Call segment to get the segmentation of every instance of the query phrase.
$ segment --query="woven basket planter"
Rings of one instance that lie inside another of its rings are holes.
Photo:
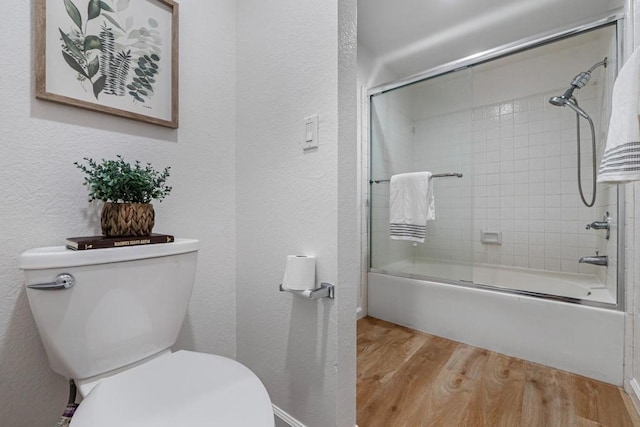
[[[102,234],[107,237],[122,236],[143,236],[151,234],[154,224],[155,213],[152,204],[128,203],[118,203],[106,202],[103,207],[101,219]]]

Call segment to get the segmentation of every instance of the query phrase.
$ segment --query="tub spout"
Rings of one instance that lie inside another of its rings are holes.
[[[579,263],[585,263],[602,266],[608,266],[608,256],[602,256],[598,255],[598,252],[596,252],[596,256],[590,256],[582,257],[579,259]]]

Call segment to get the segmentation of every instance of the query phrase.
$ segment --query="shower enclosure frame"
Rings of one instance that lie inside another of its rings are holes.
[[[624,13],[612,14],[574,26],[538,35],[511,43],[441,65],[403,79],[388,83],[369,89],[367,93],[369,100],[369,142],[370,148],[372,143],[372,110],[373,98],[384,93],[416,83],[481,64],[496,59],[527,50],[610,25],[616,25],[616,74],[619,73],[624,56]],[[625,192],[623,186],[617,184],[617,245],[616,304],[545,294],[523,290],[512,289],[457,280],[452,280],[429,276],[416,275],[390,271],[372,267],[372,207],[371,199],[373,191],[369,190],[369,228],[368,232],[369,272],[385,274],[391,276],[427,280],[469,288],[484,289],[509,294],[522,295],[549,300],[620,311],[625,311]],[[369,175],[368,182],[373,186],[372,167],[372,160],[370,156]]]

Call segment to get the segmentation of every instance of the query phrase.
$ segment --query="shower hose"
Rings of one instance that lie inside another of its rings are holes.
[[[596,194],[596,155],[595,132],[594,124],[591,118],[587,114],[587,119],[590,126],[592,145],[592,197],[590,203],[586,201],[582,187],[581,168],[581,143],[580,120],[580,115],[576,112],[577,145],[577,177],[580,196],[585,206],[591,207],[595,204]],[[572,96],[572,101],[578,106],[577,100]]]

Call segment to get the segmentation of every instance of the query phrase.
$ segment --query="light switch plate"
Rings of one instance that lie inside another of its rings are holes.
[[[302,145],[303,143],[303,150],[306,150],[316,148],[319,146],[319,137],[318,133],[319,125],[318,126],[319,118],[318,114],[304,118],[304,131]]]

